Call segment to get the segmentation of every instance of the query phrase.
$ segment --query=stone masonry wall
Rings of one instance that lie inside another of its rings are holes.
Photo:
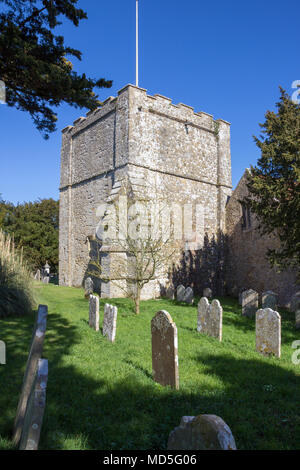
[[[209,241],[225,229],[225,206],[231,191],[230,126],[226,121],[220,120],[214,121],[211,115],[201,112],[196,114],[192,108],[183,104],[173,105],[171,100],[160,95],[150,96],[143,89],[128,85],[119,92],[117,98],[109,98],[100,109],[88,113],[86,118],[80,118],[63,131],[61,162],[60,233],[60,284],[78,286],[82,285],[89,260],[89,239],[94,237],[98,221],[97,208],[117,191],[116,186],[127,176],[130,180],[136,198],[149,196],[149,187],[155,187],[156,194],[167,202],[203,204],[204,210],[203,232]],[[148,286],[148,295],[160,295],[156,285]],[[108,254],[103,253],[103,263],[108,265],[113,256],[108,249]],[[108,296],[113,295],[107,286],[103,286],[103,293]]]
[[[248,193],[246,185],[246,176],[248,169],[246,171],[229,201],[226,210],[226,230],[228,251],[226,262],[226,283],[229,293],[237,295],[240,289],[244,288],[256,290],[260,295],[265,291],[271,290],[279,294],[279,306],[287,306],[293,294],[298,291],[296,284],[296,274],[293,270],[289,269],[277,274],[276,270],[271,268],[265,256],[268,249],[272,249],[278,246],[278,240],[275,236],[261,236],[257,229],[257,221],[252,213],[251,216],[251,227],[242,227],[242,209],[239,200],[242,200]]]

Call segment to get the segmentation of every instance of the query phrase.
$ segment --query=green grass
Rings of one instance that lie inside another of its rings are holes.
[[[169,432],[178,425],[183,415],[214,414],[221,416],[230,427],[234,435],[239,449],[299,449],[300,421],[299,401],[300,396],[299,379],[300,366],[292,363],[291,356],[294,351],[291,347],[293,341],[300,338],[294,327],[294,315],[282,310],[282,359],[263,357],[255,351],[255,321],[241,316],[240,308],[234,299],[220,298],[224,311],[222,342],[196,332],[196,306],[189,306],[168,300],[152,300],[141,303],[141,314],[135,317],[131,300],[117,299],[109,301],[118,307],[118,317],[116,343],[112,344],[88,326],[88,301],[84,299],[83,290],[49,285],[38,288],[39,302],[49,305],[48,325],[43,356],[49,360],[49,378],[47,392],[47,403],[40,445],[40,449],[102,449],[106,450],[135,449],[157,450],[166,448]],[[6,341],[8,350],[7,365],[0,367],[1,394],[0,399],[0,448],[11,448],[11,431],[31,336],[33,317],[0,320],[0,339]],[[179,343],[179,373],[180,387],[178,391],[158,385],[152,379],[150,322],[155,313],[162,309],[168,310],[177,326]],[[100,325],[102,326],[104,301],[100,300]]]

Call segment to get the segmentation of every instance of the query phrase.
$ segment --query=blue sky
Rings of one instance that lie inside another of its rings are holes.
[[[291,83],[300,78],[299,46],[300,42],[300,0],[287,0],[283,2],[272,0],[244,2],[235,0],[204,2],[197,0],[140,0],[140,86],[147,89],[149,94],[159,93],[171,98],[174,103],[182,102],[194,107],[196,111],[204,111],[231,122],[232,175],[235,187],[245,168],[255,163],[260,154],[251,137],[260,133],[258,123],[263,122],[266,110],[274,109],[279,97],[279,84],[292,94]],[[88,111],[73,108],[65,105],[58,108],[58,129],[46,142],[32,124],[31,116],[0,104],[0,192],[4,198],[15,203],[51,197],[58,199],[60,160],[61,129]],[[66,21],[57,31],[65,36],[65,44],[83,51],[83,61],[73,60],[74,69],[95,78],[113,79],[113,88],[99,90],[100,100],[114,94],[126,84],[135,82],[135,0],[112,0],[104,2],[100,0],[82,0],[78,3],[88,14],[88,20],[83,20],[77,29]]]

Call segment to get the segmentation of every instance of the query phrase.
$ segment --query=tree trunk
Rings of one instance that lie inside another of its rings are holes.
[[[135,304],[136,312],[134,313],[139,314],[140,312],[140,301],[141,291],[140,287],[137,287],[137,289],[135,301]]]

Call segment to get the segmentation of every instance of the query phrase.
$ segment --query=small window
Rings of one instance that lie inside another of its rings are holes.
[[[243,204],[242,207],[242,229],[245,230],[250,229],[251,227],[251,212],[249,208]]]

